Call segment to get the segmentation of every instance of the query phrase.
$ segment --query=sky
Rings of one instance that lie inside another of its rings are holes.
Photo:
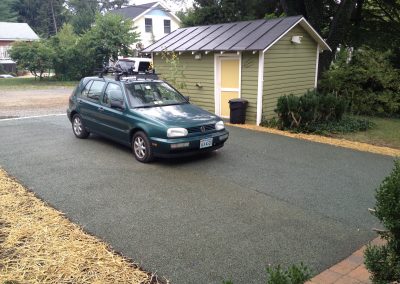
[[[191,7],[193,3],[193,0],[178,1],[168,0],[166,1],[159,1],[161,2],[171,9],[171,11],[176,12],[182,9],[183,8]],[[130,0],[130,4],[132,5],[134,4],[139,5],[151,2],[154,2],[158,0]]]

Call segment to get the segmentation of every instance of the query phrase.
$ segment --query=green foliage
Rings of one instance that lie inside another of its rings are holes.
[[[199,0],[195,0],[192,8],[188,9],[186,12],[182,12],[178,14],[182,21],[183,26],[191,26],[229,22],[258,19],[264,18],[266,14],[273,14],[277,9],[277,2],[273,1],[257,0],[249,0],[245,1],[237,0],[223,0],[219,1]],[[276,15],[280,15],[282,11],[278,11]]]
[[[85,42],[86,46],[95,50],[94,56],[96,56],[98,60],[102,60],[104,62],[108,62],[108,60],[116,61],[119,54],[124,56],[131,55],[131,50],[130,46],[134,43],[138,41],[139,34],[132,29],[132,21],[119,15],[109,13],[103,16],[99,14],[96,17],[94,25],[83,37],[83,41]]]
[[[372,273],[372,279],[374,283],[386,283],[400,281],[400,160],[397,160],[391,174],[387,177],[384,180],[376,192],[376,204],[372,214],[380,220],[386,230],[379,233],[381,237],[386,240],[386,244],[380,247],[373,245],[368,246],[365,252],[365,262],[367,269]]]
[[[42,37],[47,38],[50,36],[55,35],[60,27],[64,24],[67,19],[67,10],[65,6],[65,0],[16,0],[12,7],[14,11],[18,14],[18,21],[28,23],[32,29]]]
[[[163,74],[163,79],[167,81],[175,87],[181,90],[183,89],[187,89],[187,86],[185,80],[186,78],[184,74],[184,66],[181,64],[180,59],[177,53],[173,52],[163,52],[162,55],[162,59],[166,62],[169,67],[168,72],[167,74]]]
[[[346,109],[346,102],[342,99],[338,98],[333,95],[329,94],[324,95],[320,94],[315,91],[309,91],[302,96],[289,95],[278,98],[276,113],[278,114],[278,118],[282,128],[289,129],[302,128],[312,124],[324,122],[340,121]]]
[[[321,89],[325,92],[334,92],[340,97],[346,99],[350,104],[350,111],[356,114],[391,116],[400,115],[400,74],[399,70],[394,69],[389,60],[390,52],[381,53],[367,48],[363,48],[354,52],[350,62],[348,62],[348,54],[345,50],[340,54],[338,59],[324,75],[321,84]]]
[[[15,22],[17,19],[18,14],[12,9],[15,4],[16,0],[3,0],[1,1],[0,2],[0,22]]]
[[[292,130],[296,132],[308,133],[312,133],[327,136],[334,134],[342,134],[354,132],[365,131],[373,127],[375,125],[367,119],[358,119],[351,116],[344,116],[341,120],[337,121],[330,121],[316,122],[305,125]]]
[[[95,1],[68,0],[68,5],[71,15],[70,23],[73,27],[75,33],[80,35],[84,33],[89,30],[91,26],[95,21],[96,13],[99,12],[99,4]]]
[[[81,36],[79,36],[74,33],[72,25],[65,25],[58,35],[52,38],[53,49],[58,51],[57,56],[54,60],[54,67],[57,77],[64,80],[78,79],[92,74],[104,65],[108,65],[109,60],[117,61],[118,55],[129,55],[131,51],[130,46],[137,41],[138,34],[132,30],[131,23],[118,15],[110,14],[103,15],[97,14],[95,22],[91,29]]]
[[[302,263],[299,265],[294,265],[290,266],[287,270],[282,269],[280,265],[273,267],[267,267],[267,283],[272,284],[300,284],[304,283],[310,279],[311,279],[311,273],[308,267]]]
[[[302,284],[311,279],[311,274],[312,276],[311,270],[302,262],[298,265],[291,265],[285,270],[279,265],[272,267],[267,267],[266,271],[267,273],[267,277],[266,284]],[[233,284],[233,281],[223,281],[223,284]]]
[[[54,55],[54,51],[49,45],[48,41],[40,40],[42,41],[28,42],[19,42],[15,43],[10,51],[10,55],[13,60],[15,60],[20,68],[29,70],[35,77],[42,79],[43,73],[47,71],[52,68],[52,62]]]
[[[72,25],[66,23],[57,35],[51,38],[51,45],[54,50],[57,50],[57,55],[53,59],[53,67],[57,78],[63,80],[78,79],[82,78],[86,74],[81,71],[85,71],[84,64],[85,61],[82,62],[83,51],[79,50],[79,45],[81,38],[77,35],[74,32]]]
[[[0,74],[6,74],[6,72],[3,65],[1,63],[0,65]]]

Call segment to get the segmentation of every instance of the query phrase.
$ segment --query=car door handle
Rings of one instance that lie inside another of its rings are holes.
[[[99,107],[98,110],[99,111],[101,112],[105,110],[104,109],[103,107]]]

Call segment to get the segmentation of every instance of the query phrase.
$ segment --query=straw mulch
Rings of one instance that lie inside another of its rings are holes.
[[[80,227],[72,223],[59,212],[45,204],[8,175],[0,167],[0,283],[119,283],[159,283],[158,279],[153,275],[142,270],[136,265],[111,250],[109,246],[83,231]]]
[[[245,125],[227,123],[227,125],[247,129],[263,132],[285,136],[293,138],[311,141],[320,143],[327,144],[339,147],[347,148],[360,151],[367,152],[384,155],[395,157],[400,157],[400,150],[387,147],[377,146],[365,143],[352,141],[347,140],[343,139],[332,138],[323,136],[306,134],[300,133],[293,133],[276,129],[253,125],[243,124]]]

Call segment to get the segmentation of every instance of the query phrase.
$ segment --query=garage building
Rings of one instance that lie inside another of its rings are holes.
[[[225,118],[229,118],[229,100],[235,98],[242,98],[248,100],[246,123],[259,124],[263,117],[270,118],[274,115],[274,111],[278,97],[288,94],[300,95],[316,87],[319,53],[325,50],[330,50],[329,46],[302,16],[295,16],[266,20],[259,20],[191,27],[178,29],[145,48],[143,52],[152,55],[154,67],[161,78],[167,79],[175,72],[176,80],[185,84],[175,84],[179,91],[186,95],[190,96],[191,102]],[[178,68],[173,68],[165,59],[165,55],[173,52],[179,59]]]

